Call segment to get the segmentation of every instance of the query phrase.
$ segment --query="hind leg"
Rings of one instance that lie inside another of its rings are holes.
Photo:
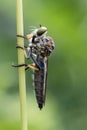
[[[15,68],[22,67],[24,66],[25,68],[25,70],[30,69],[37,70],[38,71],[39,70],[34,63],[32,64],[27,64],[29,65],[25,64],[21,64],[17,65],[12,64],[12,67],[17,67]]]

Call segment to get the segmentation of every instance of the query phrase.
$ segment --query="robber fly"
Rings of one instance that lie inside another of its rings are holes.
[[[29,42],[29,43],[28,47],[24,47],[24,48],[17,45],[17,48],[20,48],[24,50],[25,57],[28,58],[26,59],[32,58],[32,59],[34,63],[32,64],[26,65],[28,64],[13,65],[14,67],[18,67],[25,66],[25,70],[27,70],[29,68],[34,69],[34,82],[35,92],[36,98],[38,105],[39,108],[42,109],[44,104],[45,104],[46,94],[46,90],[47,78],[47,74],[48,68],[47,70],[48,64],[48,57],[52,52],[54,48],[54,42],[52,38],[48,36],[46,36],[47,30],[47,28],[45,27],[40,26],[40,28],[34,29],[34,31],[29,34],[25,36],[17,35],[17,37],[21,37],[28,40]],[[25,50],[26,49],[28,50],[27,54]]]

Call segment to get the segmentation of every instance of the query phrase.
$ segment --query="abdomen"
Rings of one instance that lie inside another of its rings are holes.
[[[47,64],[48,60],[47,57],[38,56],[37,59],[38,64],[40,65],[41,69],[38,71],[35,70],[34,75],[34,82],[35,92],[36,98],[38,105],[38,106],[40,109],[44,106],[42,105],[45,104],[46,95],[46,91],[47,79],[47,66],[48,62]]]

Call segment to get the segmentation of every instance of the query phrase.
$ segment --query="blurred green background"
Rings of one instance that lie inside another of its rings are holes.
[[[32,80],[31,76],[33,71],[27,71],[26,73],[27,81],[26,79],[27,85],[27,108],[28,124],[29,130],[87,130],[87,0],[28,0],[23,0],[24,16],[24,30],[26,34],[31,32],[30,26],[34,26],[39,27],[39,23],[48,28],[48,35],[52,36],[55,42],[55,49],[53,53],[49,58],[49,67],[48,78],[47,93],[47,97],[46,104],[42,111],[39,110],[37,106],[36,101],[33,90],[32,84]],[[15,47],[16,43],[16,1],[8,0],[9,1],[0,0],[0,130],[20,130],[20,110],[18,82],[18,73],[17,69],[12,68],[11,65],[13,63],[17,64],[17,51]]]

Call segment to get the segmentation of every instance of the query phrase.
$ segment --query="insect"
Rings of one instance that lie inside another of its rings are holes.
[[[46,94],[46,88],[47,80],[48,64],[48,57],[52,52],[54,48],[54,42],[52,38],[48,36],[46,36],[47,30],[47,28],[42,26],[38,27],[40,28],[34,29],[34,31],[29,34],[24,36],[18,35],[17,36],[17,37],[21,37],[28,40],[29,43],[27,47],[24,47],[24,48],[18,45],[17,44],[17,48],[22,49],[23,49],[24,53],[24,54],[27,59],[32,58],[32,59],[34,63],[32,64],[26,65],[28,64],[13,65],[14,67],[18,67],[25,66],[25,70],[29,69],[30,68],[34,70],[34,86],[36,98],[38,105],[39,108],[42,109],[44,104],[45,104]],[[26,54],[26,48],[28,52]]]

